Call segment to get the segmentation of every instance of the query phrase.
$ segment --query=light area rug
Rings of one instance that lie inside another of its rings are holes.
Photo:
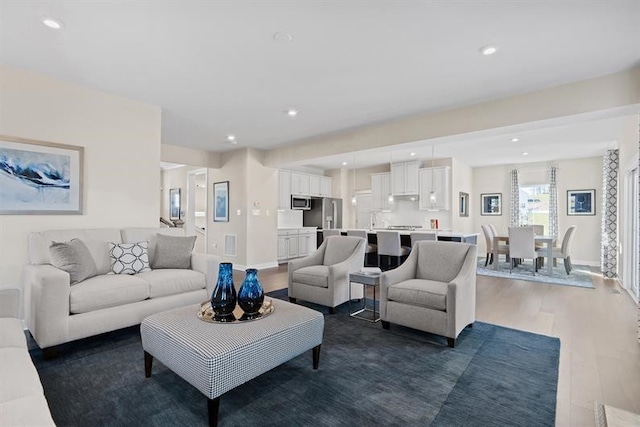
[[[479,275],[529,281],[543,283],[594,289],[592,277],[601,274],[592,267],[581,265],[574,265],[570,275],[567,275],[562,261],[558,262],[557,266],[553,267],[552,276],[548,276],[546,264],[534,276],[532,262],[528,260],[517,266],[510,272],[509,263],[501,260],[499,270],[494,270],[492,265],[490,264],[485,267],[485,257],[478,258],[477,273]]]

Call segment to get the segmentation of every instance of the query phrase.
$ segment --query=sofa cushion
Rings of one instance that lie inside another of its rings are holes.
[[[30,263],[35,265],[44,264],[51,264],[49,249],[53,241],[69,241],[74,238],[78,238],[82,240],[88,248],[95,262],[98,274],[105,274],[110,271],[110,262],[107,241],[118,243],[122,242],[119,229],[80,229],[78,230],[54,230],[30,233],[29,236],[29,255]]]
[[[70,283],[73,285],[97,274],[97,268],[87,246],[79,238],[75,238],[68,242],[53,242],[49,248],[52,265],[68,273],[70,277]]]
[[[174,227],[170,228],[128,228],[120,230],[122,238],[121,242],[126,243],[133,243],[143,241],[148,241],[149,260],[151,267],[153,265],[155,254],[156,240],[157,234],[173,236],[184,236],[186,231],[182,228],[177,228]]]
[[[2,384],[0,387],[0,403],[33,395],[43,395],[43,391],[38,374],[27,351],[23,348],[10,347],[8,348],[0,348],[0,376]]]
[[[191,269],[191,254],[196,240],[196,236],[168,236],[161,234],[157,234],[156,241],[155,253],[152,265],[153,269]]]
[[[394,301],[409,305],[419,306],[436,310],[445,311],[446,307],[447,283],[430,280],[416,279],[412,279],[389,286],[388,290],[388,299]]]
[[[328,288],[329,267],[324,265],[311,265],[313,266],[304,267],[294,271],[293,274],[293,282],[302,283],[313,286]]]
[[[21,320],[14,318],[0,318],[0,348],[4,348],[13,347],[27,349],[26,339]]]
[[[78,314],[145,300],[149,297],[149,284],[143,280],[135,276],[123,275],[100,275],[86,280],[72,287],[70,291],[70,312],[73,314]]]
[[[148,283],[149,285],[150,298],[154,298],[188,292],[206,288],[206,279],[204,274],[197,271],[186,269],[158,269],[139,274],[136,277]]]
[[[120,243],[120,244],[109,242],[109,249],[111,261],[111,271],[116,274],[135,274],[150,271],[148,252],[148,242],[144,241],[135,243]]]
[[[51,416],[47,402],[44,395],[33,395],[0,403],[0,421],[2,425],[11,426],[56,426]]]

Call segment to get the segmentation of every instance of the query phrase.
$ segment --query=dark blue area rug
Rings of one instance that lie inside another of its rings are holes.
[[[478,322],[460,335],[455,349],[448,348],[444,338],[395,325],[384,331],[379,323],[374,324],[349,317],[347,303],[338,308],[335,315],[325,314],[325,330],[319,370],[313,371],[311,350],[221,396],[219,426],[260,426],[279,425],[312,426],[417,425],[450,426],[553,426],[555,421],[556,396],[560,343],[557,339]],[[39,350],[32,349],[31,353],[41,378],[54,420],[60,426],[105,425],[109,426],[174,425],[207,426],[206,398],[194,388],[155,360],[152,378],[145,379],[143,357],[138,326],[62,345],[60,358],[43,362]],[[271,293],[272,297],[286,299],[286,289]],[[327,308],[301,303],[327,314]]]

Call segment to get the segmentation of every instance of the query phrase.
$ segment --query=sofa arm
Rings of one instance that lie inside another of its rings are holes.
[[[69,274],[50,265],[26,265],[23,271],[25,320],[35,340],[41,348],[51,347],[68,341],[68,323],[70,311],[70,278]]]
[[[192,270],[201,272],[205,275],[207,294],[211,296],[216,285],[219,269],[220,259],[218,256],[200,253],[193,253],[191,259],[191,266]]]
[[[464,263],[458,275],[448,284],[446,304],[447,304],[448,330],[449,337],[456,337],[463,328],[475,321],[476,301],[476,291],[477,247],[474,245],[469,247]]]

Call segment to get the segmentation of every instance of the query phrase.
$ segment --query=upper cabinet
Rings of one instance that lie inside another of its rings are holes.
[[[419,161],[410,161],[408,162],[391,163],[391,188],[393,196],[412,195],[419,195]]]
[[[301,173],[284,170],[278,170],[279,184],[278,209],[290,209],[291,195],[295,195],[319,197],[331,197],[331,189],[332,181],[331,177]]]
[[[419,170],[419,188],[420,192],[419,199],[419,210],[450,210],[450,167],[446,166],[441,167],[425,168]]]
[[[389,201],[389,197],[391,194],[391,173],[378,173],[376,174],[371,174],[372,205],[373,211],[391,211],[392,205]]]

